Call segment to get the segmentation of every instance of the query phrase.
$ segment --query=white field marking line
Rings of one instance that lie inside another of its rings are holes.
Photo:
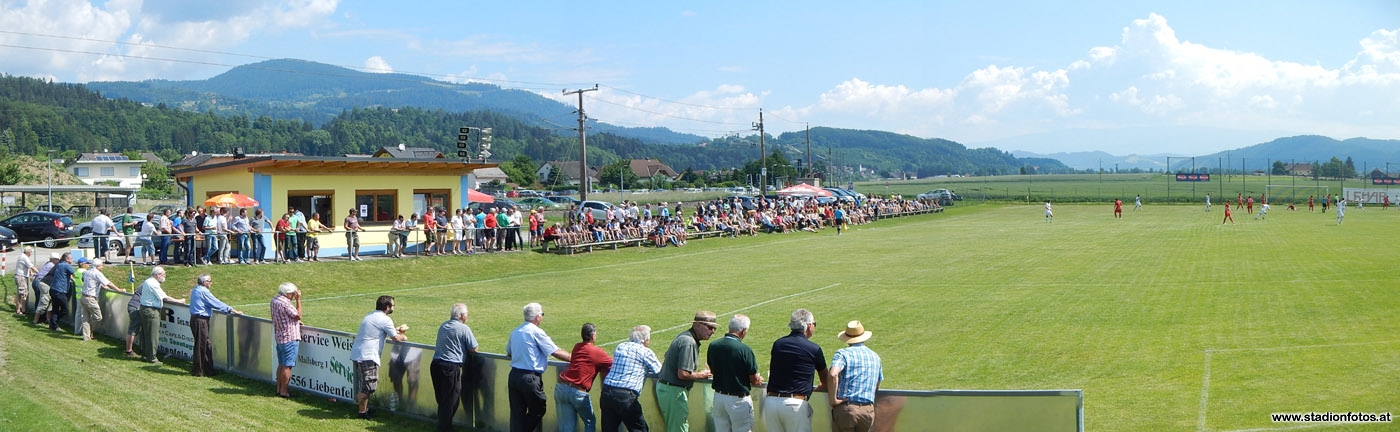
[[[1209,349],[1205,349],[1203,379],[1203,383],[1198,412],[1198,432],[1204,432],[1208,431],[1206,424],[1208,400],[1211,374],[1211,357],[1213,353],[1221,353],[1251,351],[1271,351],[1301,349],[1328,348],[1400,343],[1400,340],[1385,341],[1348,343],[1317,345],[1307,345],[1249,348]],[[1350,423],[1323,423],[1314,424],[1268,428],[1240,429],[1227,432],[1256,432],[1289,430],[1336,426]]]
[[[781,300],[826,290],[841,285],[840,282],[819,288],[778,297],[730,311],[718,314],[717,316],[731,315],[737,313]],[[664,333],[690,326],[693,322],[687,322],[678,325],[658,330],[653,330],[652,334]],[[599,346],[609,346],[627,342],[630,338],[599,344]]]
[[[653,263],[658,261],[692,257],[699,255],[733,251],[801,241],[820,237],[808,237],[804,239],[797,239],[719,249],[665,256],[644,260],[635,261],[599,266],[572,269],[537,272],[482,280],[460,282],[422,287],[408,288],[370,293],[347,294],[343,295],[311,298],[304,298],[302,302],[307,302],[382,295],[442,288],[495,282],[539,276],[586,271]],[[236,308],[266,305],[265,301],[259,303],[232,305],[230,306]]]

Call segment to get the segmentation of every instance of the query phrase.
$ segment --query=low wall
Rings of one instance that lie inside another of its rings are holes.
[[[974,431],[1083,431],[1083,395],[1081,390],[976,391],[960,390],[883,390],[878,393],[876,405],[877,431],[945,430]],[[379,391],[371,398],[374,406],[426,421],[435,418],[437,408],[428,369],[435,347],[416,343],[389,343],[382,352]],[[298,391],[353,404],[353,374],[349,359],[353,333],[303,326],[297,366],[293,370],[291,387]],[[259,381],[275,382],[273,331],[270,319],[215,313],[209,324],[216,368]],[[501,354],[483,353],[471,357],[471,363],[464,374],[463,404],[454,422],[483,431],[509,431],[506,376],[510,369],[508,359]],[[162,357],[191,359],[193,342],[187,305],[167,303],[162,314],[158,351]],[[114,338],[124,338],[129,321],[127,306],[131,294],[103,289],[100,300],[104,318],[96,331]],[[713,391],[703,382],[689,391],[692,409],[689,423],[698,430],[714,430],[708,415]],[[829,430],[830,416],[825,393],[812,394],[813,430]],[[659,425],[661,417],[655,402],[654,377],[646,380],[641,399],[648,422]],[[544,376],[545,392],[553,406],[553,388],[565,364],[554,362]],[[557,417],[551,413],[545,417],[544,430],[555,430]],[[762,390],[755,389],[755,413],[762,413]],[[595,383],[592,394],[596,410],[601,385]],[[755,431],[764,431],[761,419],[755,424]]]

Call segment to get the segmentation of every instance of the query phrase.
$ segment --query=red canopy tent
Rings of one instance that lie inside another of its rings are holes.
[[[467,192],[469,202],[490,203],[494,203],[495,199],[491,195],[472,189],[468,189]]]
[[[805,184],[798,184],[776,191],[776,194],[780,196],[816,196],[829,197],[833,195],[830,191],[803,183]]]

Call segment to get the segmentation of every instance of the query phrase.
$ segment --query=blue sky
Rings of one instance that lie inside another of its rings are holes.
[[[263,58],[297,58],[376,71],[414,73],[448,81],[480,81],[529,90],[570,103],[560,90],[602,85],[584,99],[588,113],[600,121],[629,126],[660,126],[708,136],[747,131],[762,107],[768,131],[777,133],[815,126],[884,130],[1013,150],[1199,153],[1244,146],[1288,134],[1400,139],[1400,2],[1389,0],[1333,2],[1300,1],[1054,2],[1003,1],[773,2],[525,2],[302,0],[191,1],[173,0],[0,0],[0,72],[74,82],[99,80],[202,79]]]

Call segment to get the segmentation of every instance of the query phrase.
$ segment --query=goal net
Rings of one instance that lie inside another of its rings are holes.
[[[1269,202],[1276,205],[1285,205],[1290,203],[1304,205],[1306,204],[1309,197],[1315,197],[1315,202],[1320,205],[1324,196],[1328,196],[1329,186],[1300,186],[1278,185],[1266,185],[1265,191],[1265,195]]]

